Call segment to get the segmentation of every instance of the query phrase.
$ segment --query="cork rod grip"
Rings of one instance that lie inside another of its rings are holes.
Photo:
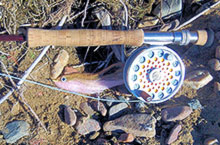
[[[208,32],[205,30],[198,30],[197,32],[198,36],[198,40],[194,43],[197,45],[205,45],[208,40]]]
[[[35,29],[31,28],[29,29],[28,30],[28,43],[29,47],[34,47],[51,45],[58,46],[90,46],[109,45],[113,45],[122,44],[136,46],[140,46],[143,44],[144,38],[144,34],[143,30],[132,30],[126,31],[106,30],[95,30],[89,29],[69,30],[53,30]]]

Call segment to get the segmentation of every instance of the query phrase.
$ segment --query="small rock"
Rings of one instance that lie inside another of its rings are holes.
[[[72,107],[66,106],[64,109],[64,117],[65,123],[66,123],[71,126],[75,125],[77,118],[76,114],[75,113],[71,108]]]
[[[92,140],[96,139],[99,135],[101,133],[97,132],[95,132],[91,135],[90,135],[89,139]]]
[[[211,137],[207,138],[204,142],[204,145],[219,145],[220,144],[218,140],[217,139],[213,137]]]
[[[103,130],[106,131],[125,131],[126,133],[130,133],[136,136],[147,137],[154,137],[156,133],[155,128],[156,119],[152,116],[147,114],[130,114],[123,116],[114,120],[106,122],[103,127]]]
[[[129,106],[125,103],[121,103],[116,105],[115,105],[110,108],[109,113],[109,117],[110,119],[114,119],[120,116],[126,111],[127,111],[128,107]]]
[[[84,102],[80,104],[80,108],[88,115],[91,116],[95,114],[96,112],[90,105],[88,102]]]
[[[143,28],[147,27],[154,26],[158,23],[159,19],[155,17],[149,16],[145,16],[142,21],[138,24],[138,28]]]
[[[92,108],[96,111],[100,112],[102,116],[106,116],[107,112],[107,110],[105,106],[102,102],[92,101],[91,104]]]
[[[90,133],[99,131],[101,129],[100,124],[99,122],[93,119],[85,118],[87,117],[81,117],[83,118],[79,118],[81,119],[77,122],[76,127],[77,132],[82,135],[85,135]]]
[[[105,139],[101,138],[100,138],[96,141],[96,145],[110,145],[112,144]]]
[[[219,60],[214,58],[214,59],[209,60],[208,63],[208,64],[213,70],[218,71],[220,70],[220,64]]]
[[[214,82],[214,91],[216,95],[220,96],[220,83],[218,82]]]
[[[23,121],[18,120],[20,121],[15,121],[8,123],[2,131],[1,131],[7,143],[14,143],[21,138],[25,136],[29,135],[29,130],[30,126],[27,122]]]
[[[181,132],[182,126],[180,125],[176,125],[176,127],[175,125],[173,129],[172,129],[170,134],[169,135],[169,136],[166,141],[166,144],[170,144],[177,140],[180,130]]]
[[[161,8],[161,4],[159,3],[153,11],[153,14],[159,17],[164,18],[168,18],[172,16],[177,16],[181,14],[182,6],[182,0],[165,0],[167,1],[163,1],[162,4],[162,10]]]
[[[202,109],[203,109],[203,108],[199,100],[197,99],[192,99],[188,104],[193,110]]]
[[[54,64],[51,68],[51,75],[50,73],[51,79],[56,79],[62,72],[65,66],[68,64],[69,56],[68,52],[65,50],[61,50],[57,56],[54,61]]]
[[[178,107],[174,107],[163,109],[161,113],[162,119],[162,120],[167,122],[179,120],[182,120],[189,116],[192,112],[192,109],[188,106],[176,106]]]
[[[211,81],[212,81],[213,78],[210,73],[206,70],[196,70],[198,71],[189,72],[191,73],[187,74],[186,79],[184,82],[185,85],[192,87],[192,88],[197,90],[197,89],[201,88],[206,85]]]
[[[125,133],[121,134],[118,140],[119,142],[128,143],[135,141],[134,140],[134,136],[132,134],[128,133]]]
[[[220,45],[216,47],[215,57],[218,59],[220,59]]]

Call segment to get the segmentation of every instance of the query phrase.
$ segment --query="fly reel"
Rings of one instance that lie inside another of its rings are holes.
[[[148,47],[142,47],[137,50],[130,56],[126,62],[124,69],[123,76],[126,88],[135,96],[139,99],[145,102],[150,103],[160,103],[165,101],[169,99],[175,95],[180,88],[183,83],[184,78],[185,74],[185,68],[183,63],[178,54],[171,49],[165,46],[150,46]]]

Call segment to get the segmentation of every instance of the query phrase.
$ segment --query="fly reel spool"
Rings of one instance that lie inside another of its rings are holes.
[[[145,102],[150,103],[160,103],[165,101],[169,99],[175,95],[180,88],[183,83],[184,78],[185,74],[185,68],[183,63],[181,59],[176,52],[169,48],[165,46],[151,46],[145,47],[140,48],[133,53],[128,59],[125,64],[123,76],[126,88],[135,96],[139,99]]]

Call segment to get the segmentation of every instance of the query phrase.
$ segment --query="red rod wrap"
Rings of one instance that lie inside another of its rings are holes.
[[[24,41],[24,37],[20,35],[0,35],[0,41]]]

